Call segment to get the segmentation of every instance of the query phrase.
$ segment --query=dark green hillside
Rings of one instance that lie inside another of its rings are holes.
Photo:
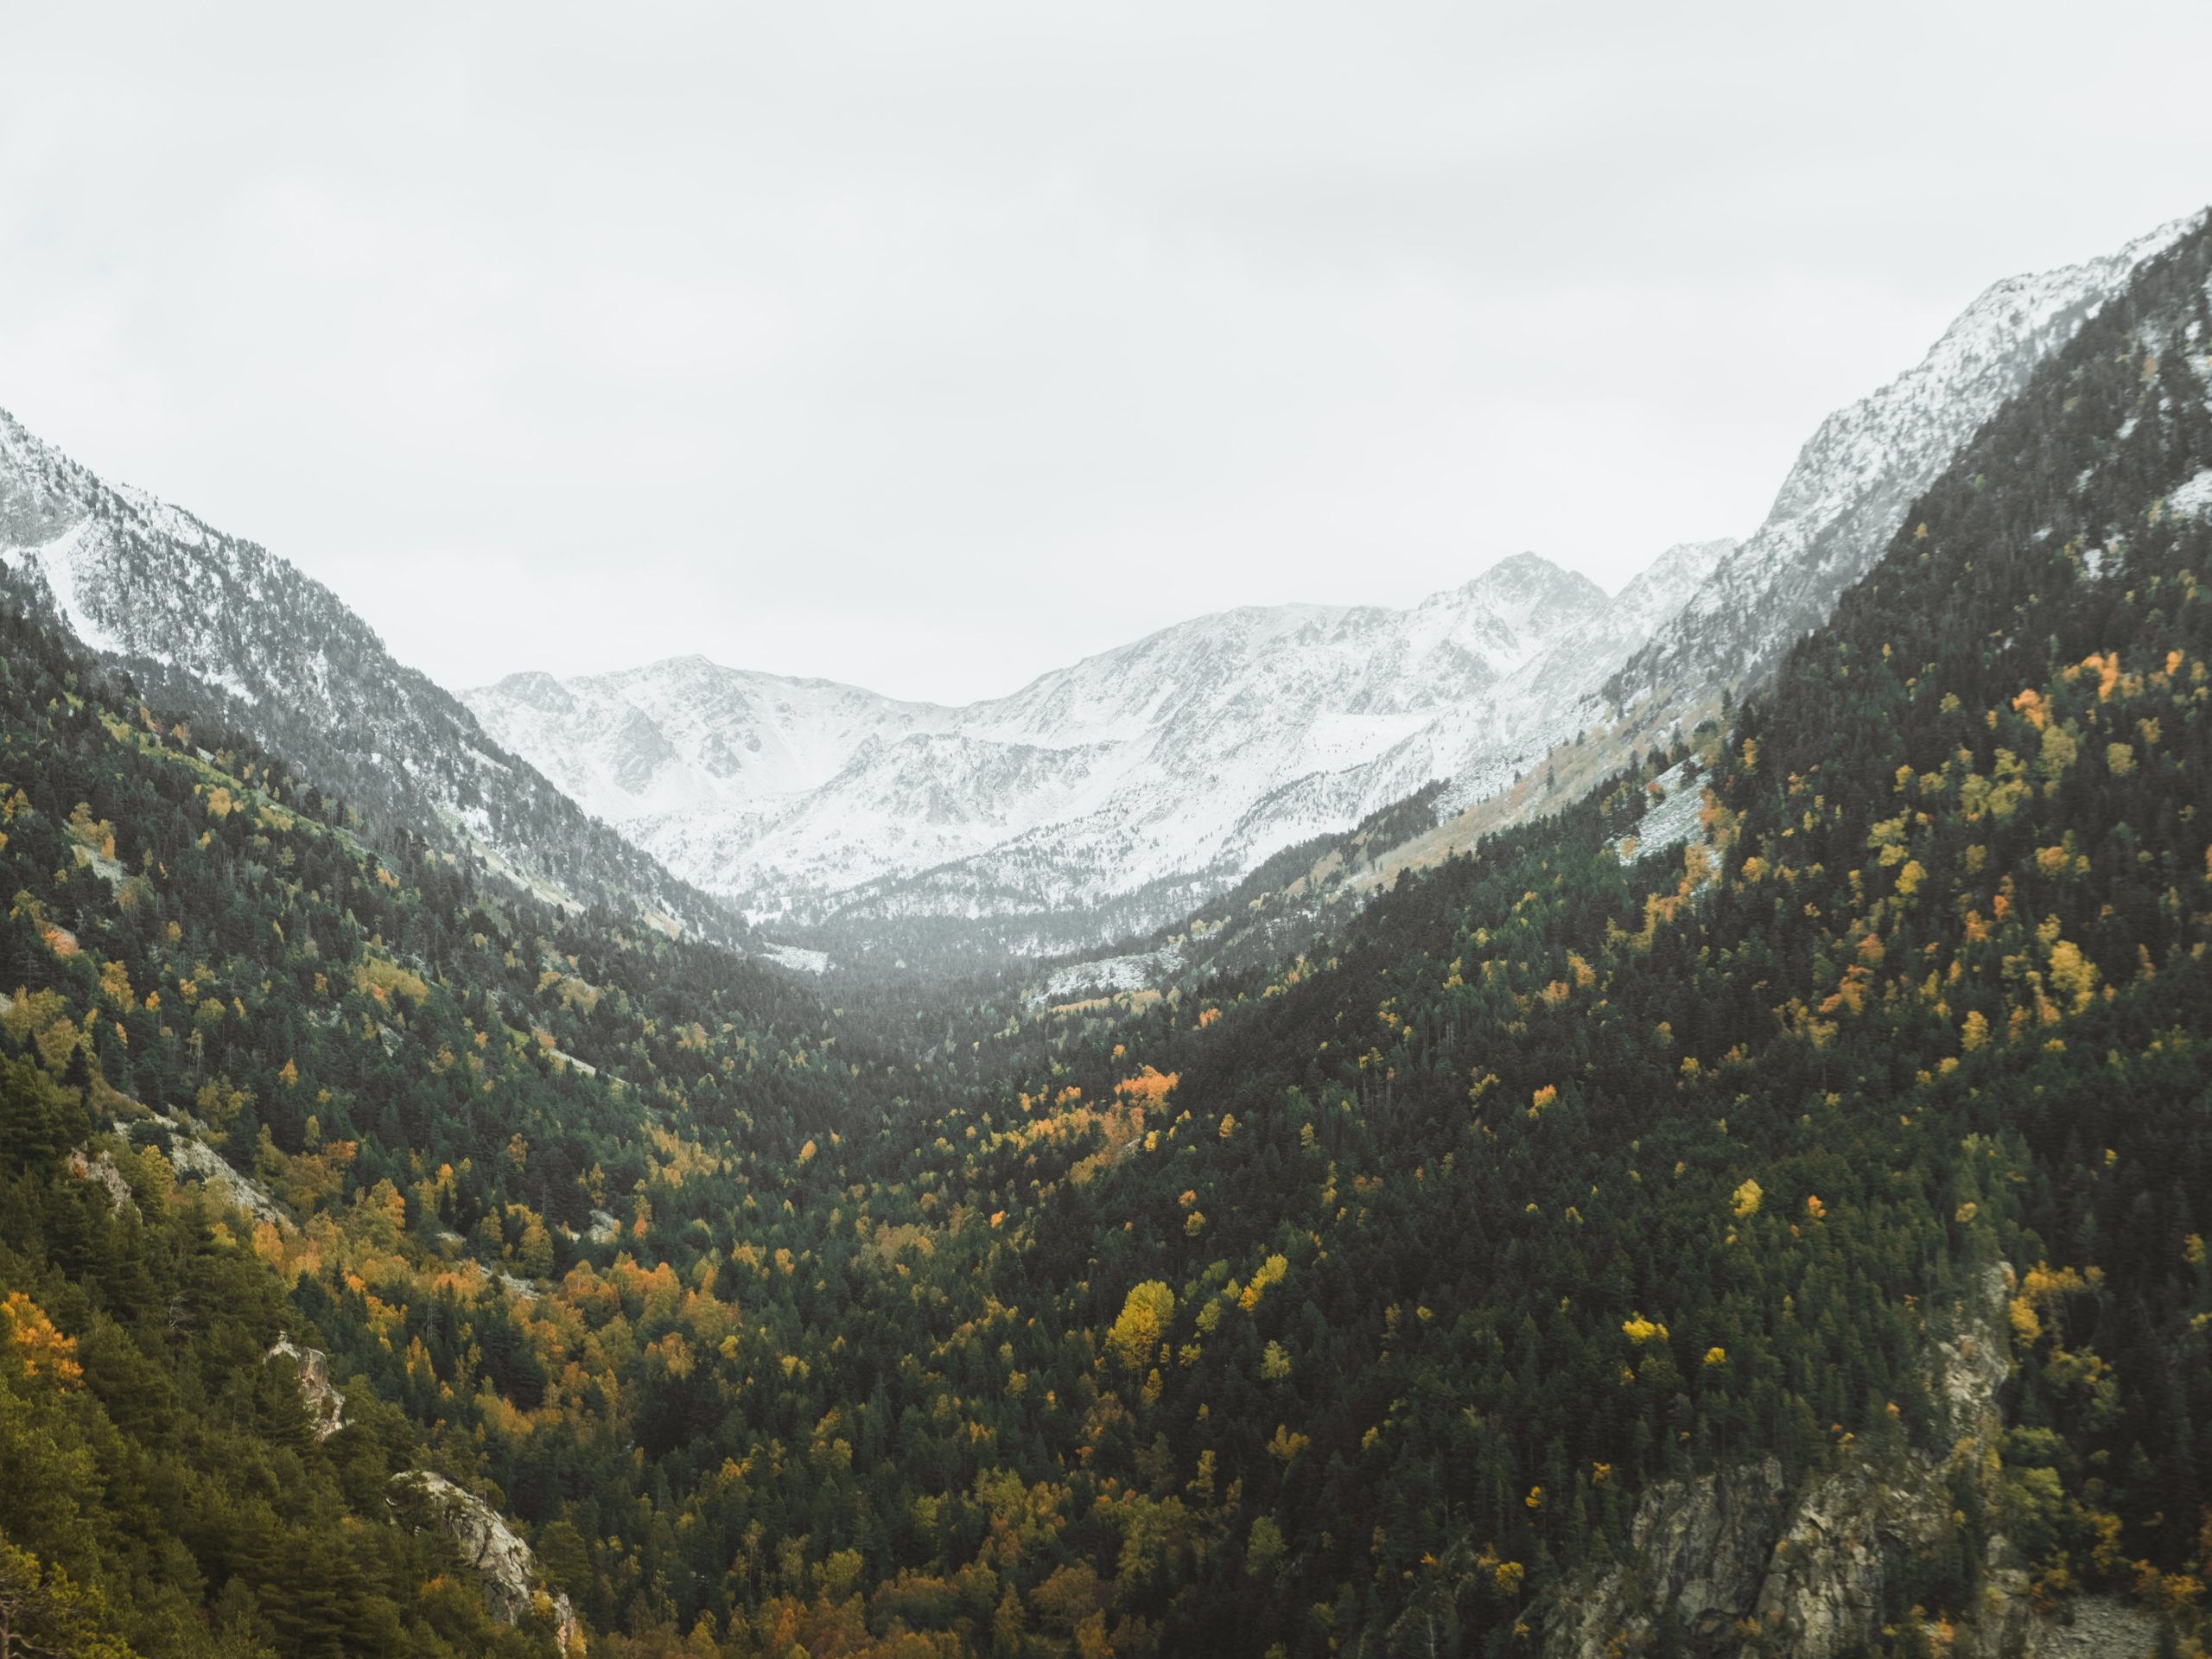
[[[362,848],[339,804],[242,748],[213,759],[10,622],[0,738],[3,889],[0,1261],[0,1478],[9,1593],[151,1654],[544,1651],[542,1620],[496,1635],[467,1574],[387,1503],[392,1473],[435,1468],[512,1515],[601,1651],[644,1655],[1532,1652],[1560,1586],[1625,1554],[1637,1504],[1669,1480],[1772,1457],[1788,1484],[1917,1457],[1942,1496],[1936,1529],[1893,1553],[1875,1643],[1918,1652],[1923,1623],[1975,1618],[2006,1559],[2044,1605],[2093,1592],[2134,1599],[2199,1639],[2212,1488],[2212,1217],[2211,529],[2166,500],[2212,465],[2212,234],[2196,232],[2086,328],[1917,505],[1885,560],[1727,732],[1697,734],[1698,839],[1624,861],[1660,756],[1569,810],[1396,887],[1290,963],[1239,955],[1213,986],[1023,1011],[981,982],[942,1001],[833,1008],[714,950],[492,898],[430,849]],[[2007,1344],[2003,1421],[1964,1433],[1932,1370],[1936,1339]],[[317,1441],[270,1345],[286,1329],[331,1353],[353,1426]],[[204,1141],[263,1186],[287,1218],[252,1222],[172,1179]],[[1951,1308],[2001,1262],[2011,1274],[1999,1325],[1963,1333]],[[129,1185],[129,1205],[68,1166],[80,1142]]]
[[[467,1429],[442,1453],[440,1428],[545,1391],[547,1376],[515,1328],[512,1298],[473,1264],[543,1279],[588,1253],[594,1210],[608,1205],[640,1252],[690,1259],[679,1206],[653,1212],[678,1122],[725,1149],[733,1168],[783,1166],[809,1136],[851,1127],[853,1065],[830,1055],[826,1013],[778,977],[713,950],[480,893],[435,850],[405,840],[380,859],[352,836],[347,811],[251,750],[158,722],[20,619],[4,619],[0,830],[0,964],[12,989],[0,1012],[0,1284],[19,1361],[0,1367],[0,1485],[36,1497],[0,1518],[27,1609],[63,1607],[148,1654],[210,1650],[482,1652],[530,1645],[496,1629],[440,1548],[391,1526],[385,1477],[423,1460],[466,1477],[481,1461]],[[353,1427],[317,1446],[285,1370],[261,1356],[288,1329],[386,1376],[381,1390],[345,1380]],[[200,1136],[276,1198],[289,1220],[257,1224],[174,1180],[162,1154]],[[412,1385],[404,1362],[415,1328],[445,1380],[495,1377],[495,1390],[454,1402]],[[128,1200],[69,1166],[86,1141]]]

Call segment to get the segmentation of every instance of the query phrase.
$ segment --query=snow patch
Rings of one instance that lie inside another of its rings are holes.
[[[816,975],[824,974],[830,964],[830,958],[825,951],[772,943],[760,947],[760,954],[766,959],[790,970]]]
[[[1687,842],[1700,834],[1704,789],[1698,775],[1690,771],[1695,763],[1688,760],[1662,772],[1655,781],[1665,797],[1649,810],[1630,833],[1636,842],[1635,851],[1622,861],[1629,863]]]
[[[1179,950],[1171,945],[1154,951],[1096,959],[1058,968],[1048,976],[1042,988],[1029,997],[1030,1007],[1038,1007],[1084,995],[1099,995],[1146,988],[1180,968],[1182,958]]]
[[[2167,510],[2181,516],[2200,520],[2212,519],[2212,467],[2201,471],[2172,491],[2166,499]]]
[[[35,571],[45,584],[65,624],[83,645],[94,652],[118,656],[129,651],[128,642],[93,615],[86,601],[79,565],[91,555],[89,531],[93,521],[83,518],[53,540],[36,547],[8,550],[3,556],[10,569]]]

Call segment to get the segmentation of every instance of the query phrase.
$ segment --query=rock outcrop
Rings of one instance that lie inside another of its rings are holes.
[[[125,1176],[109,1154],[104,1151],[89,1155],[81,1147],[70,1152],[67,1166],[70,1174],[79,1179],[96,1182],[108,1192],[112,1212],[118,1217],[135,1206],[135,1198]]]
[[[2029,1624],[2024,1649],[2024,1659],[2151,1659],[2158,1651],[2158,1621],[2145,1610],[2108,1597],[2085,1597],[2070,1605],[2060,1618],[2035,1620]]]
[[[1813,1659],[1830,1659],[1879,1634],[1894,1601],[1892,1579],[1899,1560],[1940,1548],[1950,1534],[1952,1509],[1945,1460],[1916,1447],[1891,1445],[1851,1458],[1810,1482],[1800,1494],[1766,1567],[1749,1623],[1772,1651]],[[1997,1395],[2011,1369],[2003,1319],[2009,1274],[2001,1263],[1984,1269],[1942,1323],[1930,1329],[1925,1379],[1939,1414],[1939,1436],[1952,1457],[1963,1446],[1978,1452],[2003,1431]],[[1987,1651],[2016,1653],[2025,1633],[2024,1576],[2009,1565],[2009,1550],[1998,1540],[1985,1577],[1999,1593],[1976,1620],[1976,1637],[2002,1642]]]
[[[1585,1575],[1561,1590],[1545,1623],[1544,1652],[1552,1659],[1620,1659],[1651,1649],[1668,1610],[1689,1650],[1702,1659],[1826,1659],[1881,1647],[1885,1626],[1903,1615],[1898,1574],[1904,1562],[1945,1545],[1953,1533],[1950,1472],[1956,1458],[1979,1459],[2004,1430],[1997,1395],[2011,1368],[2004,1313],[2011,1272],[1999,1263],[1983,1269],[1929,1328],[1926,1382],[1937,1409],[1933,1449],[1908,1443],[1901,1430],[1872,1433],[1790,1492],[1781,1464],[1770,1459],[1654,1487],[1640,1503],[1624,1558],[1606,1572]],[[2053,1618],[2037,1616],[2027,1596],[2028,1576],[2001,1535],[1988,1541],[1980,1606],[1943,1637],[1954,1659],[2134,1659],[2156,1649],[2155,1619],[2109,1598],[2082,1598]]]
[[[227,1160],[200,1138],[200,1127],[183,1113],[173,1116],[156,1113],[151,1121],[168,1134],[163,1150],[178,1177],[196,1179],[256,1222],[264,1222],[288,1232],[295,1230],[291,1217],[269,1192],[232,1167]],[[119,1121],[114,1125],[117,1134],[129,1135],[131,1125]]]
[[[268,1351],[264,1359],[289,1358],[296,1366],[302,1398],[308,1414],[315,1439],[321,1441],[346,1427],[343,1413],[345,1396],[332,1382],[327,1356],[319,1349],[298,1347],[285,1332]]]
[[[1633,1521],[1628,1560],[1595,1583],[1562,1596],[1552,1624],[1548,1652],[1562,1656],[1594,1655],[1641,1650],[1655,1636],[1660,1610],[1669,1605],[1698,1651],[1720,1651],[1729,1632],[1758,1598],[1777,1535],[1789,1513],[1787,1489],[1780,1461],[1770,1458],[1688,1481],[1663,1483],[1646,1496]]]
[[[1905,1451],[1886,1458],[1854,1460],[1813,1482],[1799,1498],[1766,1566],[1750,1624],[1767,1651],[1812,1659],[1831,1659],[1879,1634],[1891,1610],[1897,1560],[1933,1548],[1948,1535],[1950,1508],[1942,1468],[1933,1459]]]
[[[392,1484],[405,1497],[417,1502],[452,1541],[461,1558],[476,1573],[487,1605],[499,1620],[512,1625],[539,1614],[550,1619],[563,1653],[579,1656],[584,1652],[583,1637],[566,1594],[550,1592],[539,1577],[534,1553],[505,1518],[487,1503],[435,1472],[416,1470],[393,1476]]]

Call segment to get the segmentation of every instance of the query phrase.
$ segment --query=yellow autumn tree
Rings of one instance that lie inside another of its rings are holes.
[[[81,1377],[81,1367],[75,1358],[75,1341],[55,1328],[44,1309],[22,1291],[12,1291],[0,1303],[0,1334],[26,1376],[47,1376],[65,1386],[74,1385]]]
[[[2052,987],[2067,998],[2070,1013],[2084,1013],[2091,1003],[2099,976],[2097,969],[2072,942],[2059,938],[2050,945],[2050,977]]]
[[[1287,1275],[1287,1260],[1281,1254],[1272,1254],[1266,1258],[1243,1290],[1238,1299],[1240,1307],[1248,1313],[1255,1308],[1262,1296],[1269,1287],[1279,1282]]]
[[[1122,1080],[1115,1084],[1115,1092],[1122,1101],[1142,1107],[1157,1108],[1179,1083],[1179,1074],[1161,1073],[1148,1065],[1142,1067],[1137,1076]]]
[[[1634,1313],[1621,1326],[1624,1334],[1633,1343],[1641,1346],[1655,1339],[1664,1342],[1668,1338],[1668,1328],[1662,1323],[1647,1319],[1639,1313]]]
[[[1140,1373],[1149,1363],[1163,1341],[1174,1308],[1174,1294],[1163,1281],[1149,1281],[1139,1283],[1128,1293],[1123,1307],[1106,1335],[1108,1353],[1124,1371]]]

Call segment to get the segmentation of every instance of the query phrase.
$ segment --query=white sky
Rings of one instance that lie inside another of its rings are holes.
[[[2212,137],[2199,72],[2212,58],[2212,5],[1601,6],[939,3],[578,7],[134,7],[0,1],[0,405],[111,479],[143,485],[296,561],[362,611],[401,657],[459,688],[523,667],[588,672],[681,652],[949,700],[1007,690],[1044,669],[1204,610],[1288,599],[1407,604],[1526,547],[1615,585],[1670,542],[1750,531],[1819,417],[1907,366],[1988,281],[2100,252],[2212,198]]]

